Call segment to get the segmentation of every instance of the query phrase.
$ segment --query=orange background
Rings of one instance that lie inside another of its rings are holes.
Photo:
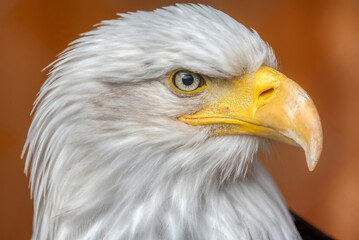
[[[225,1],[201,1],[225,12],[248,27],[254,28],[274,49],[279,60],[281,71],[299,83],[313,98],[321,116],[324,134],[324,147],[321,159],[315,171],[311,173],[307,171],[303,150],[277,143],[266,163],[285,196],[290,207],[307,219],[334,237],[341,239],[359,239],[359,226],[357,222],[359,218],[359,146],[357,142],[359,119],[359,1],[324,0],[320,1],[287,0],[271,1]],[[19,159],[31,120],[29,116],[35,96],[46,77],[46,73],[40,71],[55,59],[56,55],[81,33],[88,31],[101,20],[115,18],[115,13],[139,10],[151,10],[158,7],[174,4],[174,1],[86,0],[0,0],[0,190],[0,239],[29,239],[31,234],[32,216],[32,204],[28,187],[28,180],[23,173],[24,161]]]

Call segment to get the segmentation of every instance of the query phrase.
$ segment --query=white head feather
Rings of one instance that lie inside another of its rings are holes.
[[[173,93],[168,84],[168,78],[172,71],[183,68],[192,70],[221,81],[253,71],[264,65],[276,68],[275,57],[270,47],[253,31],[249,30],[224,13],[204,5],[178,5],[152,11],[121,14],[121,18],[104,22],[96,29],[85,34],[71,45],[54,64],[48,79],[41,89],[37,102],[37,107],[25,147],[27,149],[26,172],[30,169],[30,178],[34,203],[34,226],[33,239],[295,239],[299,237],[280,194],[272,180],[255,156],[259,148],[267,143],[264,139],[252,136],[209,137],[209,127],[190,126],[178,121],[177,117],[187,113],[196,112],[207,97],[205,93],[192,97],[181,97]]]

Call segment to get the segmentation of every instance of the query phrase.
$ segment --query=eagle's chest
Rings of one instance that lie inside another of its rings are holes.
[[[249,189],[243,189],[243,186],[248,186],[248,182],[244,185],[238,184],[234,184],[212,196],[209,198],[204,197],[201,202],[186,202],[185,196],[181,199],[174,200],[170,198],[156,206],[151,201],[147,203],[143,203],[131,213],[132,217],[125,220],[124,224],[129,231],[124,235],[124,239],[216,239],[296,239],[300,238],[289,215],[285,204],[282,200],[281,196],[277,196],[277,190],[275,185],[269,184],[270,188],[265,191],[259,186],[253,186]],[[275,194],[270,194],[271,189]],[[200,204],[195,207],[194,204]]]

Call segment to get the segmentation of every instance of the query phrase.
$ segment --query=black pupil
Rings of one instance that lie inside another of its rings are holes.
[[[189,86],[193,84],[194,80],[193,76],[189,74],[187,74],[182,77],[182,81],[184,85]]]

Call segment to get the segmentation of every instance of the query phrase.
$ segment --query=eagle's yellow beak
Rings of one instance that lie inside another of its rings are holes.
[[[322,132],[321,125],[318,113],[313,102],[306,92],[297,84],[279,72],[269,67],[262,67],[255,73],[246,75],[239,79],[220,83],[213,81],[207,83],[214,99],[207,107],[196,113],[179,117],[180,121],[192,125],[218,124],[214,131],[214,135],[225,135],[244,134],[257,135],[277,140],[294,145],[300,146],[304,149],[306,156],[307,164],[310,171],[314,170],[319,158],[322,148]]]

